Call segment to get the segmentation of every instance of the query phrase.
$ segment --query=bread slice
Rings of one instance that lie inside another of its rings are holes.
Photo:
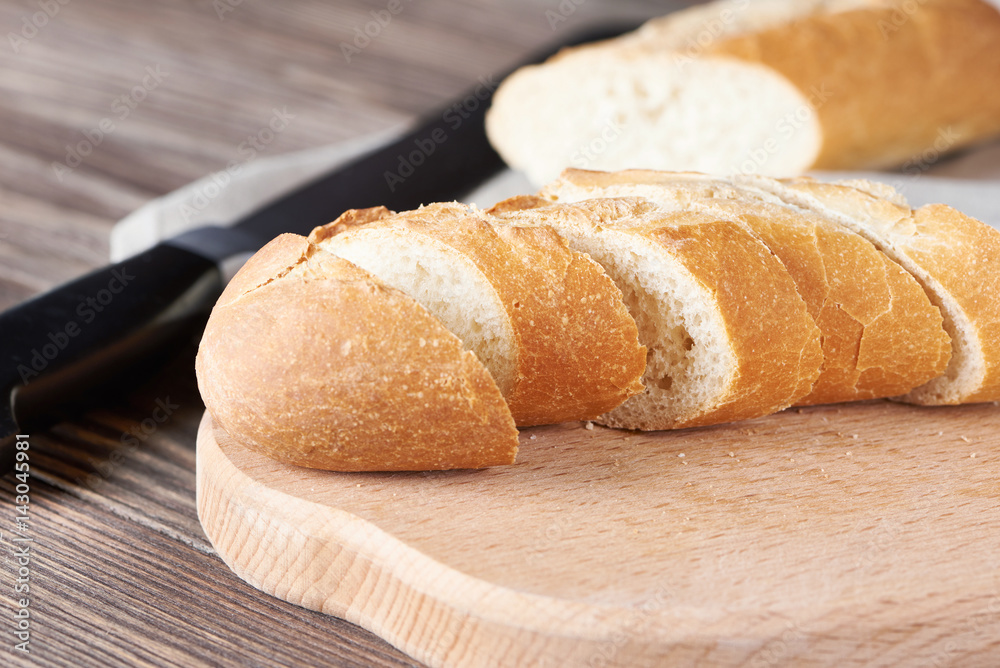
[[[542,199],[521,197],[498,204],[488,212],[499,224],[549,226],[565,237],[571,246],[599,261],[625,294],[625,301],[639,326],[639,338],[649,351],[644,377],[645,391],[600,418],[601,423],[614,427],[651,430],[698,426],[762,416],[787,407],[810,392],[822,362],[819,333],[784,266],[760,242],[736,224],[694,212],[666,212],[640,199],[595,200],[578,204],[544,206]]]
[[[210,413],[228,434],[250,448],[285,463],[314,468],[347,471],[378,471],[477,468],[514,463],[519,437],[506,403],[488,371],[460,340],[415,301],[348,262],[321,251],[298,235],[281,235],[258,252],[232,280],[212,312],[199,349],[196,366],[200,391]]]
[[[811,393],[797,402],[802,405],[860,400],[901,395],[943,374],[951,356],[951,340],[942,325],[942,316],[914,278],[862,237],[814,213],[754,199],[736,187],[705,175],[634,170],[612,173],[570,170],[539,192],[546,199],[566,203],[595,198],[631,196],[642,197],[669,211],[698,211],[738,223],[761,239],[784,264],[822,333],[824,360],[822,371]]]
[[[943,315],[945,328],[952,339],[952,358],[944,374],[900,398],[905,401],[929,405],[1000,401],[1000,231],[942,204],[927,205],[914,212],[897,192],[887,185],[858,181],[825,184],[809,178],[778,181],[761,177],[742,177],[735,182],[741,187],[778,197],[789,204],[820,213],[869,240],[914,276]]]
[[[320,248],[351,261],[419,301],[478,355],[496,380],[519,427],[596,418],[640,391],[647,350],[639,344],[637,329],[622,300],[622,294],[600,266],[585,255],[572,250],[550,228],[492,227],[481,212],[463,205],[441,203],[394,215],[383,209],[378,212],[352,212],[313,234]]]
[[[635,168],[791,176],[812,169],[876,168],[903,164],[930,149],[937,155],[1000,134],[1000,87],[985,83],[1000,80],[1000,12],[984,0],[921,0],[902,5],[891,0],[744,0],[708,4],[651,21],[637,32],[615,40],[565,50],[542,65],[523,68],[501,83],[487,118],[489,140],[511,167],[523,170],[537,185],[550,181],[566,166],[607,170]]]

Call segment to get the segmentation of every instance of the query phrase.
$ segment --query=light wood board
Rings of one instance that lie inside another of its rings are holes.
[[[496,75],[544,45],[594,21],[662,14],[675,4],[661,0],[594,0],[568,4],[573,13],[553,31],[544,13],[560,4],[526,0],[424,0],[402,3],[405,9],[349,64],[341,51],[389,0],[228,0],[61,1],[9,0],[0,4],[3,29],[0,67],[0,309],[108,263],[109,234],[116,221],[144,203],[242,159],[240,145],[266,128],[277,107],[296,116],[247,167],[278,155],[349,140],[425,117],[486,76]],[[222,666],[281,668],[412,668],[415,661],[356,626],[267,597],[242,583],[215,557],[199,525],[195,505],[195,436],[203,408],[194,381],[193,354],[171,360],[142,387],[121,387],[126,400],[103,396],[100,409],[49,431],[31,431],[31,654],[14,651],[15,635],[6,635],[0,663],[3,668],[215,668]],[[4,624],[11,624],[20,598],[12,539],[18,480],[8,475],[1,482],[0,608]],[[67,162],[68,146],[91,144],[101,140],[70,175],[53,167]],[[163,416],[156,400],[181,405],[149,434],[151,415]],[[123,97],[144,98],[122,119]],[[149,78],[147,67],[164,75],[159,83]]]
[[[699,429],[642,434],[574,423],[523,430],[517,465],[486,470],[424,473],[344,474],[285,466],[250,452],[204,418],[197,438],[198,513],[206,533],[227,565],[250,584],[279,598],[355,622],[431,666],[743,666],[1000,666],[1000,410],[995,404],[926,409],[879,401],[791,410],[755,421]]]

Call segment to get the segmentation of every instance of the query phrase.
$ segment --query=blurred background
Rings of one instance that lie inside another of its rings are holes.
[[[387,14],[387,0],[290,1],[244,0],[4,0],[0,5],[4,35],[0,63],[0,309],[107,262],[109,233],[114,223],[145,202],[246,157],[270,156],[340,142],[401,125],[435,109],[485,76],[504,71],[532,51],[566,36],[566,32],[595,21],[636,21],[694,3],[648,0],[401,0],[398,14]],[[281,131],[259,139],[256,148],[246,142],[271,123],[276,109],[290,116]]]

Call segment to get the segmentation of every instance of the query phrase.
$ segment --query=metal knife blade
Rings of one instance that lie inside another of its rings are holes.
[[[210,227],[189,231],[128,259],[102,269],[29,300],[0,314],[0,390],[7,399],[0,402],[0,476],[13,468],[17,433],[43,428],[123,385],[123,374],[167,358],[166,349],[197,334],[229,278],[248,256],[282,232],[308,233],[313,227],[329,222],[348,209],[383,205],[396,210],[409,210],[425,203],[458,199],[505,166],[486,138],[484,119],[494,90],[505,75],[480,79],[476,87],[441,110],[401,139],[343,166],[248,215],[232,227]],[[566,46],[613,37],[638,26],[615,24],[590,28],[544,50],[517,66],[538,62]]]

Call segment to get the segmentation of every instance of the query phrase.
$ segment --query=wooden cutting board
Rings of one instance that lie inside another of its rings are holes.
[[[523,430],[517,465],[480,471],[346,475],[285,466],[250,452],[204,419],[198,437],[198,509],[205,531],[225,562],[245,581],[278,598],[353,621],[431,666],[999,666],[1000,662],[1000,408],[995,404],[948,408],[922,408],[879,402],[801,409],[734,425],[647,434],[569,424]]]

